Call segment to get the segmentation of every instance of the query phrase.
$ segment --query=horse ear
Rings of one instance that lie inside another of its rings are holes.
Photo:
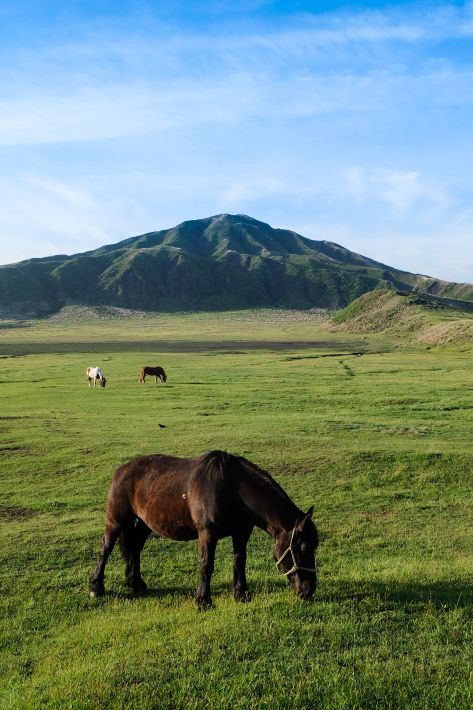
[[[305,515],[302,519],[298,524],[298,528],[302,531],[303,530],[305,525],[311,518],[313,513],[314,507],[315,506],[311,506]]]

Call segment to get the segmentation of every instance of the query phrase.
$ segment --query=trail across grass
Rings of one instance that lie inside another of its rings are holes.
[[[72,334],[69,321],[3,329],[0,336],[0,573],[1,587],[0,706],[7,708],[59,707],[156,708],[470,708],[473,703],[473,538],[472,471],[473,387],[470,351],[396,347],[392,341],[332,336],[318,323],[289,316],[264,320],[257,314],[223,316],[175,316],[160,321],[159,338],[153,318],[144,323],[142,336],[135,321],[81,321]],[[219,543],[213,585],[214,611],[198,613],[193,596],[198,577],[197,544],[149,539],[143,555],[143,573],[151,592],[137,599],[125,587],[122,561],[117,548],[107,567],[105,598],[91,600],[86,585],[98,553],[107,489],[115,467],[138,453],[198,454],[214,447],[244,455],[272,473],[302,509],[314,504],[321,540],[319,554],[320,584],[312,603],[298,602],[274,567],[271,538],[259,530],[251,537],[248,553],[248,577],[254,600],[238,605],[232,599],[230,541]],[[142,364],[162,364],[168,376],[167,385],[137,384]],[[85,374],[87,365],[101,365],[107,377],[107,388],[88,389]],[[252,348],[252,341],[323,342],[321,347]],[[171,352],[149,348],[157,341],[185,343]],[[66,343],[46,354],[33,343]],[[191,341],[208,341],[210,347],[193,350]],[[19,341],[27,354],[16,357]],[[234,341],[239,345],[226,348],[217,344]]]

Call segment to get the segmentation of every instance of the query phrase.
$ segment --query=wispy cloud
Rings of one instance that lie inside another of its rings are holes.
[[[424,96],[430,109],[452,106],[471,106],[473,102],[473,71],[428,71],[413,77],[404,72],[390,73],[377,70],[363,75],[296,76],[290,81],[267,75],[236,74],[197,80],[184,80],[168,83],[131,81],[126,85],[106,83],[66,92],[51,87],[23,96],[0,99],[0,145],[21,145],[111,139],[124,136],[149,134],[204,124],[226,125],[255,119],[276,120],[313,117],[333,113],[371,113],[370,121],[375,114],[386,114],[390,112],[415,110]]]
[[[113,204],[113,200],[108,203],[98,199],[84,186],[61,182],[48,176],[22,175],[14,179],[0,179],[0,193],[2,197],[2,207],[0,221],[0,229],[2,249],[2,264],[28,258],[60,253],[73,253],[95,248],[100,244],[106,244],[119,229],[119,219],[124,210],[125,205]]]
[[[398,10],[385,13],[295,18],[288,29],[267,28],[264,33],[246,29],[231,35],[215,33],[210,42],[207,34],[177,33],[159,25],[153,29],[158,34],[130,32],[127,40],[111,35],[99,40],[92,34],[73,43],[45,48],[40,57],[24,52],[12,64],[5,63],[0,81],[0,145],[14,145],[103,139],[156,132],[201,123],[225,123],[258,117],[268,119],[279,116],[301,117],[333,112],[381,111],[413,105],[423,94],[428,105],[471,104],[473,100],[473,69],[455,66],[454,60],[431,66],[423,60],[413,73],[411,54],[407,63],[402,51],[398,55],[385,47],[394,41],[402,47],[429,40],[464,36],[469,32],[470,12],[446,7],[406,20]],[[338,47],[347,47],[348,51],[337,61]],[[373,45],[375,54],[364,54]]]
[[[367,171],[361,167],[352,167],[343,174],[348,195],[353,196],[356,200],[366,202],[374,200],[382,200],[399,212],[406,212],[419,202],[427,202],[432,207],[443,209],[450,205],[452,200],[444,186],[436,184],[425,179],[416,171],[401,172],[385,168],[377,168],[373,170]]]

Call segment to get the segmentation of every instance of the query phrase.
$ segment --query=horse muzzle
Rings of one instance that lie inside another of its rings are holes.
[[[296,592],[299,598],[305,601],[309,600],[313,595],[316,589],[317,584],[315,579],[314,583],[310,580],[305,580],[300,582],[296,587]]]

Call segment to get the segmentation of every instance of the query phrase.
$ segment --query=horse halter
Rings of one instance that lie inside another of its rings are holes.
[[[305,571],[316,573],[317,565],[316,560],[314,556],[314,568],[310,568],[299,566],[297,563],[292,546],[294,536],[298,521],[297,520],[292,531],[289,546],[276,562],[276,566],[278,570],[282,572],[286,577],[300,570]],[[292,559],[293,564],[291,568],[287,571],[280,570],[279,566],[282,561],[289,552]]]

